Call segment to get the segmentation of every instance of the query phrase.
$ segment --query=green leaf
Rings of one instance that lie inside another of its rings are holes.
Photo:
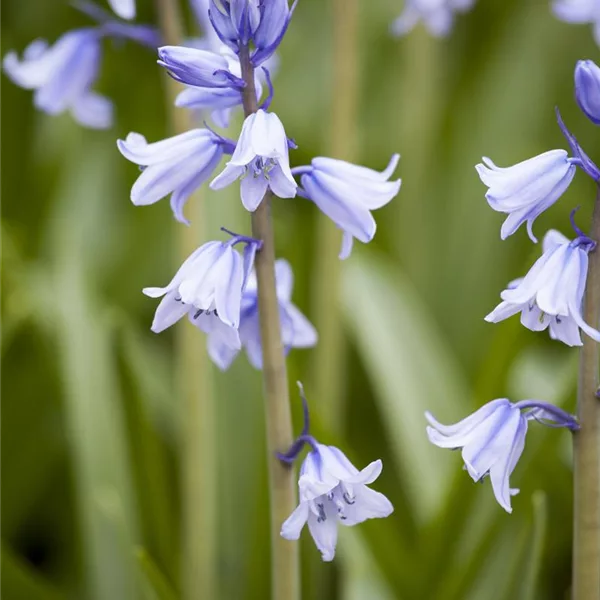
[[[3,599],[11,600],[66,600],[67,596],[38,574],[26,563],[22,560],[3,542],[0,557],[0,573],[2,584],[1,590]]]
[[[343,307],[347,323],[368,373],[375,392],[375,401],[387,429],[388,441],[401,468],[401,473],[416,519],[425,523],[439,510],[447,494],[454,465],[450,455],[431,445],[426,437],[424,412],[428,409],[442,419],[461,413],[468,399],[468,392],[459,367],[416,291],[399,268],[382,258],[357,252],[343,273]]]
[[[146,550],[142,547],[137,547],[135,553],[137,562],[142,583],[142,591],[144,600],[178,600],[180,597],[173,588],[166,577],[159,569]]]

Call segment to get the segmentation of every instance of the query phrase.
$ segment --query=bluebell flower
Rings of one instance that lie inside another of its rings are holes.
[[[581,60],[577,62],[575,73],[575,91],[577,103],[586,116],[596,125],[600,125],[600,69],[592,60]]]
[[[581,24],[589,23],[593,25],[593,34],[596,42],[600,47],[600,3],[596,0],[556,0],[553,5],[554,14],[560,19],[568,23]]]
[[[301,176],[302,189],[297,193],[310,200],[344,232],[340,258],[345,259],[350,255],[354,237],[364,243],[370,242],[376,233],[376,223],[370,211],[380,208],[392,200],[399,191],[402,180],[388,181],[396,168],[400,156],[395,153],[384,171],[380,172],[336,159],[320,157],[314,158],[310,166],[295,167],[291,173]]]
[[[251,61],[256,68],[271,57],[280,43],[286,31],[292,16],[295,4],[290,8],[287,0],[220,0],[220,7],[215,1],[211,0],[211,6],[209,10],[209,17],[219,38],[236,53],[244,46],[252,46]]]
[[[240,323],[240,309],[243,290],[248,278],[259,242],[242,236],[235,236],[226,242],[212,241],[201,246],[189,256],[166,287],[154,287],[144,288],[143,293],[152,298],[163,297],[156,311],[151,329],[156,333],[161,332],[187,315],[192,323],[205,332],[219,339],[221,343],[235,349],[241,348],[238,330]],[[237,243],[245,243],[244,258],[239,254],[234,247]]]
[[[527,223],[528,234],[532,241],[537,242],[532,230],[535,219],[558,200],[569,186],[575,174],[577,161],[568,157],[567,152],[563,150],[552,150],[507,168],[497,167],[489,158],[483,157],[483,164],[476,165],[476,169],[483,183],[489,188],[486,198],[491,208],[509,215],[502,225],[500,238],[505,239],[514,233],[523,223]]]
[[[211,117],[217,126],[225,128],[229,126],[231,110],[242,105],[243,100],[241,87],[200,87],[193,85],[188,85],[176,98],[175,106],[196,110],[206,110],[211,111]],[[241,68],[238,57],[228,47],[220,45],[219,54],[227,61],[227,69],[234,77],[241,78]],[[255,85],[258,101],[262,95],[262,71],[258,69],[255,73]]]
[[[440,423],[429,413],[424,413],[429,424],[426,430],[430,442],[441,448],[462,449],[462,457],[467,471],[475,482],[481,481],[489,474],[493,491],[497,501],[507,512],[512,513],[511,497],[520,491],[510,488],[509,479],[523,451],[529,421],[534,420],[552,427],[564,427],[573,431],[579,428],[576,418],[549,403],[533,400],[528,400],[512,403],[506,399],[497,399],[488,403],[469,416],[456,424],[447,426]]]
[[[114,12],[120,17],[124,19],[130,20],[135,18],[136,9],[135,4],[135,0],[109,0],[109,4],[110,4]]]
[[[421,20],[432,36],[441,37],[448,35],[452,28],[454,20],[454,14],[457,12],[464,12],[470,9],[474,3],[474,0],[406,0],[404,11],[392,24],[391,29],[393,34],[397,36],[402,36],[408,34]]]
[[[195,129],[154,143],[148,144],[144,136],[137,133],[130,133],[125,140],[118,140],[117,144],[120,151],[127,159],[141,166],[143,170],[131,189],[131,200],[137,206],[153,204],[171,193],[171,208],[176,219],[183,223],[188,223],[183,214],[183,208],[190,195],[210,177],[217,166],[224,152],[232,152],[232,144],[208,129]]]
[[[123,23],[113,18],[111,14],[90,2],[79,2],[77,8],[100,23],[97,27],[72,30],[63,35],[50,47],[45,40],[39,39],[32,42],[25,50],[21,61],[13,50],[5,55],[3,62],[4,71],[11,80],[22,88],[35,90],[33,103],[39,110],[55,116],[69,110],[79,124],[101,130],[111,126],[113,110],[112,102],[91,89],[97,78],[101,60],[101,42],[103,38],[131,39],[141,44],[154,47],[160,40],[156,29],[148,26]]]
[[[276,114],[259,110],[245,119],[240,136],[232,156],[222,173],[211,182],[210,187],[214,189],[220,189],[229,185],[241,177],[241,200],[247,210],[254,211],[260,204],[268,188],[279,198],[291,198],[296,195],[297,185],[289,168],[288,140],[283,126]]]
[[[291,296],[293,285],[293,274],[290,266],[287,261],[280,259],[275,263],[276,288],[279,307],[282,342],[286,353],[293,348],[304,348],[313,347],[317,341],[317,333],[313,326],[291,301]],[[245,287],[241,303],[241,315],[239,329],[241,343],[245,350],[250,363],[257,369],[262,369],[262,347],[261,342],[256,273],[252,271]],[[219,336],[208,336],[208,352],[214,363],[222,370],[227,370],[239,352],[220,342]]]
[[[512,282],[501,294],[502,301],[485,319],[489,322],[498,322],[520,312],[522,325],[533,331],[541,331],[549,328],[551,338],[559,340],[570,346],[582,345],[579,328],[596,341],[600,341],[600,332],[584,322],[582,314],[582,307],[588,268],[588,254],[595,246],[595,242],[582,235],[571,241],[557,231],[551,230],[546,235],[543,241],[543,255],[536,262],[524,278]]]
[[[158,64],[166,68],[170,75],[179,82],[187,85],[208,88],[232,88],[240,90],[245,86],[243,79],[229,71],[229,63],[226,57],[219,53],[203,49],[181,46],[164,46],[158,49],[159,58]]]
[[[19,60],[16,53],[11,51],[3,58],[3,69],[13,82],[23,88],[35,90],[34,101],[36,108],[54,116],[68,110],[80,124],[88,127],[101,129],[110,127],[112,123],[112,103],[106,98],[92,91],[91,87],[97,78],[101,57],[100,34],[98,30],[91,28],[72,30],[59,38],[53,46],[49,46],[45,40],[36,40],[27,47],[23,54],[23,59]]]
[[[338,448],[317,443],[313,441],[311,450],[306,457],[300,469],[299,485],[299,505],[282,525],[281,536],[289,540],[299,540],[301,531],[306,523],[317,547],[321,553],[324,561],[330,561],[334,558],[337,541],[337,525],[353,526],[371,518],[385,518],[393,512],[393,506],[386,496],[367,487],[378,478],[382,470],[382,460],[375,460],[360,472]]]

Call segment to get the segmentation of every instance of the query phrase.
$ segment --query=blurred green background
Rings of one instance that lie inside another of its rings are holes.
[[[360,468],[380,456],[386,468],[374,487],[388,495],[396,507],[393,516],[342,532],[335,563],[324,564],[305,530],[302,541],[304,598],[314,599],[549,600],[567,598],[570,578],[571,494],[570,440],[567,433],[532,426],[525,453],[510,482],[521,489],[509,516],[495,502],[489,485],[475,486],[461,468],[460,457],[427,444],[423,412],[429,408],[442,422],[454,422],[493,397],[542,398],[574,411],[577,352],[522,328],[516,318],[496,326],[483,322],[508,281],[523,274],[539,253],[522,231],[504,243],[498,238],[502,216],[488,208],[474,165],[486,154],[503,167],[565,144],[553,117],[555,104],[592,158],[600,156],[597,131],[579,112],[573,99],[572,72],[577,59],[599,57],[589,28],[557,22],[545,0],[480,0],[472,12],[459,17],[449,40],[434,40],[420,27],[400,41],[388,36],[389,24],[402,8],[401,0],[360,1],[358,64],[359,95],[355,134],[356,161],[380,170],[398,150],[403,185],[398,198],[376,213],[379,229],[374,243],[358,247],[342,269],[338,308],[330,317],[343,319],[340,419],[334,423],[325,418],[329,397],[315,397],[313,351],[292,351],[289,366],[296,432],[302,427],[294,380],[304,380],[321,441],[339,444]],[[6,600],[179,598],[183,532],[190,526],[181,518],[182,432],[187,416],[175,383],[175,330],[156,336],[149,329],[156,303],[140,294],[143,286],[165,284],[176,267],[179,226],[174,223],[166,200],[147,208],[132,207],[128,193],[138,171],[116,151],[115,139],[136,130],[152,141],[167,136],[164,78],[150,50],[106,42],[99,89],[116,102],[116,123],[103,133],[79,128],[68,115],[53,118],[34,111],[31,94],[2,79],[2,289],[2,597]],[[215,500],[214,539],[207,551],[216,583],[212,597],[239,600],[269,597],[268,502],[261,379],[241,355],[228,373],[213,372],[214,430],[208,441],[214,483],[203,491]],[[282,48],[273,107],[299,145],[291,160],[296,166],[329,152],[329,124],[342,89],[333,89],[332,30],[336,16],[327,0],[301,0]],[[278,254],[293,263],[296,276],[294,300],[311,319],[317,310],[312,295],[321,258],[315,252],[318,213],[308,202],[279,200],[274,208]],[[2,55],[41,36],[53,41],[65,31],[88,22],[65,2],[5,0],[2,4]],[[578,223],[585,229],[591,213],[593,184],[579,173],[569,191],[534,227],[539,237],[552,226],[569,235],[568,212],[579,203]],[[250,226],[234,186],[218,194],[208,192],[202,197],[205,228],[214,237],[221,224],[244,233]],[[152,3],[138,0],[140,23],[154,20]]]

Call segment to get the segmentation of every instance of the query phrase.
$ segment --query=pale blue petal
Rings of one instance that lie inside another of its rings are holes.
[[[231,247],[228,247],[220,262],[219,266],[223,273],[223,279],[220,285],[216,288],[215,295],[215,302],[219,317],[226,324],[236,328],[239,327],[240,317],[240,308],[243,280],[243,268],[242,259],[238,252]]]
[[[315,346],[318,340],[318,335],[316,330],[310,322],[300,311],[297,307],[290,303],[287,303],[284,309],[291,324],[292,336],[289,345],[294,348],[309,348]]]
[[[117,146],[125,158],[139,165],[146,166],[178,159],[184,162],[186,155],[192,152],[209,151],[216,146],[213,134],[208,129],[195,129],[152,143],[148,143],[143,135],[133,132],[128,134],[126,140],[117,140]]]
[[[80,97],[86,93],[97,77],[101,53],[98,37],[92,30],[78,30],[65,35],[63,39],[72,34],[69,47],[65,44],[61,49],[62,53],[60,57],[61,62],[56,64],[52,77],[37,90],[34,96],[34,103],[37,108],[51,114],[58,114],[73,105]],[[57,61],[58,50],[56,50],[55,60]]]
[[[136,10],[135,9],[135,0],[108,0],[114,12],[120,17],[127,20],[135,19]]]
[[[156,310],[151,329],[155,333],[160,333],[178,321],[189,312],[190,307],[177,300],[177,292],[169,292],[160,302]]]
[[[510,404],[509,400],[505,398],[501,398],[489,402],[464,419],[452,425],[444,425],[437,421],[430,412],[426,412],[425,416],[430,425],[441,434],[444,436],[453,436],[457,434],[463,434],[468,433],[478,426],[493,413],[499,408]]]
[[[547,232],[544,237],[542,243],[542,252],[545,253],[555,249],[558,245],[559,246],[570,243],[570,240],[557,230],[552,229]]]
[[[566,22],[577,24],[582,24],[590,22],[600,18],[598,15],[597,6],[594,0],[557,0],[552,6],[555,15],[560,19]]]
[[[533,299],[538,291],[548,280],[552,280],[556,277],[557,273],[556,269],[563,263],[568,246],[564,245],[543,254],[536,262],[525,276],[520,284],[516,288],[504,290],[501,294],[501,298],[506,301],[514,303],[526,303]]]
[[[207,349],[209,356],[214,364],[221,370],[224,371],[228,369],[238,354],[240,350],[233,349],[228,345],[223,342],[221,336],[217,335],[208,335],[207,342]]]
[[[354,503],[345,507],[344,514],[345,518],[339,521],[342,525],[351,526],[358,524],[368,519],[375,518],[384,518],[390,515],[394,511],[393,506],[386,496],[365,486],[357,486],[355,490],[354,499]]]
[[[549,326],[550,337],[553,339],[558,340],[569,346],[581,346],[582,342],[579,328],[576,321],[572,317],[559,316],[561,317],[555,317],[550,321]]]
[[[322,186],[314,173],[302,175],[302,186],[310,198],[324,214],[334,221],[342,230],[346,231],[364,243],[368,242],[374,237],[376,229],[376,223],[368,209],[352,202],[347,202],[330,193],[329,189]]]
[[[537,305],[528,305],[523,308],[520,321],[523,326],[532,331],[542,331],[546,329],[552,320],[551,316],[541,311]]]
[[[296,196],[297,188],[298,187],[290,172],[289,178],[285,176],[279,164],[278,164],[269,171],[268,176],[268,184],[273,193],[280,198],[292,198]]]
[[[113,104],[109,99],[94,92],[89,91],[75,100],[71,108],[72,113],[77,122],[84,126],[96,129],[106,129],[112,127],[113,117]]]
[[[494,494],[499,504],[508,512],[512,513],[511,500],[511,492],[509,484],[509,478],[523,452],[527,428],[527,420],[521,417],[515,430],[506,429],[506,438],[502,441],[506,445],[500,459],[490,467],[490,479]]]
[[[321,553],[323,561],[329,562],[333,560],[337,543],[337,513],[331,502],[325,502],[324,507],[326,518],[320,522],[314,513],[310,512],[308,518],[308,524],[309,530],[317,547]]]
[[[462,456],[468,471],[472,478],[477,481],[486,474],[495,463],[510,451],[511,445],[520,422],[524,420],[519,409],[509,404],[500,407],[487,420],[482,423],[473,431],[472,436],[467,445],[463,447]]]
[[[522,310],[527,308],[527,304],[516,304],[506,301],[502,301],[494,310],[485,317],[485,321],[496,323],[506,319],[516,314]]]
[[[224,345],[233,350],[239,351],[241,347],[238,331],[234,328],[223,323],[216,315],[204,313],[196,316],[194,312],[190,311],[189,316],[190,322],[207,334],[212,338],[215,345]]]
[[[299,539],[301,532],[309,517],[309,508],[307,502],[301,502],[297,507],[282,525],[280,535],[287,540],[295,540]]]
[[[246,171],[245,167],[232,165],[230,161],[218,176],[214,178],[210,184],[210,189],[219,190],[229,185],[242,176]]]
[[[578,61],[575,71],[575,81],[576,99],[579,106],[586,116],[596,125],[600,125],[600,68],[591,60]],[[600,23],[600,7],[598,10],[598,19]]]
[[[241,191],[241,199],[244,206],[248,211],[253,212],[257,209],[263,199],[268,187],[269,183],[262,173],[258,175],[253,174],[250,170],[241,181],[240,187]]]
[[[353,246],[353,242],[354,238],[350,233],[344,231],[342,237],[342,244],[340,252],[338,256],[339,259],[344,260],[348,258],[351,254]]]
[[[280,302],[290,302],[294,283],[294,278],[292,269],[290,263],[284,259],[278,259],[275,263],[275,274],[277,297]]]

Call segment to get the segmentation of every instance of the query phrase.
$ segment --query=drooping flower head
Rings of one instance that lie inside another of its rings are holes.
[[[596,125],[600,125],[600,69],[592,60],[581,60],[577,62],[575,70],[575,92],[577,103],[586,116]]]
[[[297,167],[291,170],[294,175],[301,175],[301,188],[299,194],[314,202],[320,210],[332,220],[344,233],[340,258],[345,259],[350,255],[354,237],[366,244],[375,236],[376,224],[370,210],[379,209],[393,199],[399,191],[402,180],[388,181],[399,162],[399,155],[395,154],[384,171],[380,172],[340,160],[330,158],[318,157],[313,159],[310,166]]]
[[[456,424],[447,426],[440,423],[429,413],[424,413],[429,424],[426,430],[430,442],[441,448],[462,449],[462,456],[467,472],[476,483],[489,475],[494,494],[500,506],[508,512],[512,512],[511,499],[519,490],[510,488],[509,479],[523,451],[529,421],[533,420],[552,427],[564,427],[573,431],[579,428],[576,418],[549,403],[533,400],[524,400],[513,404],[508,399],[497,399],[488,403],[471,415]]]
[[[317,333],[314,327],[291,301],[291,297],[293,285],[293,275],[291,267],[287,261],[280,259],[275,264],[276,287],[279,310],[282,341],[286,354],[293,348],[306,348],[313,347],[317,342]],[[257,283],[256,274],[254,270],[250,275],[241,300],[241,312],[239,330],[240,339],[252,366],[257,369],[262,369],[262,346],[261,342]],[[209,335],[207,344],[209,355],[215,364],[222,370],[227,370],[240,351],[232,348],[221,342],[219,335]]]
[[[187,76],[186,81],[196,81],[196,83],[188,85],[176,98],[175,106],[198,110],[206,110],[211,111],[211,117],[217,126],[225,128],[229,126],[230,114],[232,109],[243,104],[242,89],[239,85],[232,85],[228,87],[198,86],[197,82],[202,78]],[[241,69],[238,57],[227,47],[219,43],[218,54],[227,62],[227,70],[235,80],[241,80]],[[263,71],[258,69],[255,73],[255,85],[257,101],[261,98],[263,91]]]
[[[106,98],[92,91],[91,87],[97,78],[101,57],[100,36],[97,30],[92,28],[72,30],[64,35],[51,47],[43,40],[35,40],[24,51],[21,61],[13,51],[6,54],[3,61],[3,69],[13,82],[23,88],[35,90],[34,101],[36,108],[54,116],[68,110],[79,123],[85,126],[99,129],[108,128],[112,123],[112,103]]]
[[[297,185],[290,170],[289,163],[288,141],[283,125],[275,113],[268,113],[263,110],[259,110],[245,119],[240,136],[232,156],[222,173],[211,182],[210,187],[214,189],[221,189],[241,177],[241,201],[248,211],[256,211],[268,188],[279,198],[291,198],[296,195]]]
[[[245,86],[243,79],[229,70],[231,63],[226,56],[216,52],[197,48],[181,46],[163,46],[158,49],[159,58],[158,64],[166,69],[173,78],[182,83],[187,85],[205,88],[232,88],[240,90]]]
[[[501,294],[502,301],[485,319],[490,322],[498,322],[520,312],[522,325],[533,331],[541,331],[549,327],[550,337],[571,346],[581,345],[580,329],[593,339],[600,342],[600,332],[583,321],[582,306],[588,268],[588,253],[597,245],[586,236],[582,235],[571,241],[557,231],[551,230],[546,235],[543,242],[543,255],[536,262],[524,278],[514,281]]]
[[[224,153],[233,152],[233,143],[207,129],[195,129],[154,143],[147,143],[145,137],[137,133],[130,133],[125,140],[118,140],[117,144],[120,151],[127,159],[141,166],[143,170],[131,190],[131,200],[137,206],[152,204],[171,193],[171,208],[176,219],[181,222],[188,223],[183,214],[183,208],[189,196],[211,176]]]
[[[237,53],[241,47],[251,47],[252,51],[250,56],[252,64],[257,67],[271,57],[281,42],[291,19],[295,5],[290,8],[287,0],[211,0],[211,5],[209,9],[209,16],[215,30],[221,41]]]
[[[438,37],[442,37],[448,35],[452,28],[454,20],[454,14],[457,12],[464,12],[470,9],[474,5],[474,0],[406,0],[404,10],[400,16],[392,23],[391,29],[393,34],[397,36],[402,36],[408,34],[421,20],[432,35]]]
[[[499,212],[509,214],[501,229],[501,238],[505,239],[514,233],[522,224],[526,222],[529,236],[533,241],[537,242],[532,230],[535,219],[557,201],[567,189],[575,174],[577,160],[569,157],[565,150],[552,150],[507,168],[497,167],[489,158],[483,157],[483,163],[476,165],[476,169],[482,182],[489,188],[485,196],[491,208]]]
[[[256,251],[260,246],[260,242],[251,238],[235,235],[226,242],[212,241],[201,246],[188,257],[167,286],[144,288],[143,293],[152,298],[163,297],[156,311],[151,330],[158,334],[187,315],[192,323],[203,331],[212,335],[218,335],[221,342],[236,350],[241,347],[238,332],[240,321],[240,309],[242,294],[252,267]],[[240,243],[246,244],[243,258],[237,251],[234,246]]]
[[[13,82],[22,88],[34,90],[34,104],[37,109],[52,115],[58,115],[68,110],[81,125],[97,129],[105,129],[112,125],[113,102],[91,89],[97,79],[101,60],[101,41],[105,37],[130,39],[142,44],[151,46],[158,42],[158,34],[154,28],[141,25],[132,25],[117,21],[109,13],[90,3],[81,2],[78,8],[99,22],[99,26],[78,29],[67,32],[51,46],[43,39],[34,40],[25,50],[21,60],[14,51],[8,51],[3,60],[4,71]]]
[[[308,432],[308,411],[301,384],[299,384],[304,404],[305,424],[303,431],[287,453],[279,456],[282,461],[290,463],[297,458],[305,443],[310,445],[311,449],[304,460],[300,470],[299,487],[299,505],[282,525],[281,536],[289,540],[299,540],[301,531],[306,523],[324,561],[330,561],[334,559],[337,542],[337,525],[353,526],[371,518],[381,518],[389,516],[394,508],[386,496],[367,487],[378,478],[382,470],[382,460],[376,460],[360,471],[352,464],[342,451],[335,447],[319,444]]]
[[[597,0],[556,0],[553,5],[554,14],[560,19],[566,22],[576,24],[585,24],[590,23],[593,27],[593,34],[596,42],[600,47],[600,5]]]

